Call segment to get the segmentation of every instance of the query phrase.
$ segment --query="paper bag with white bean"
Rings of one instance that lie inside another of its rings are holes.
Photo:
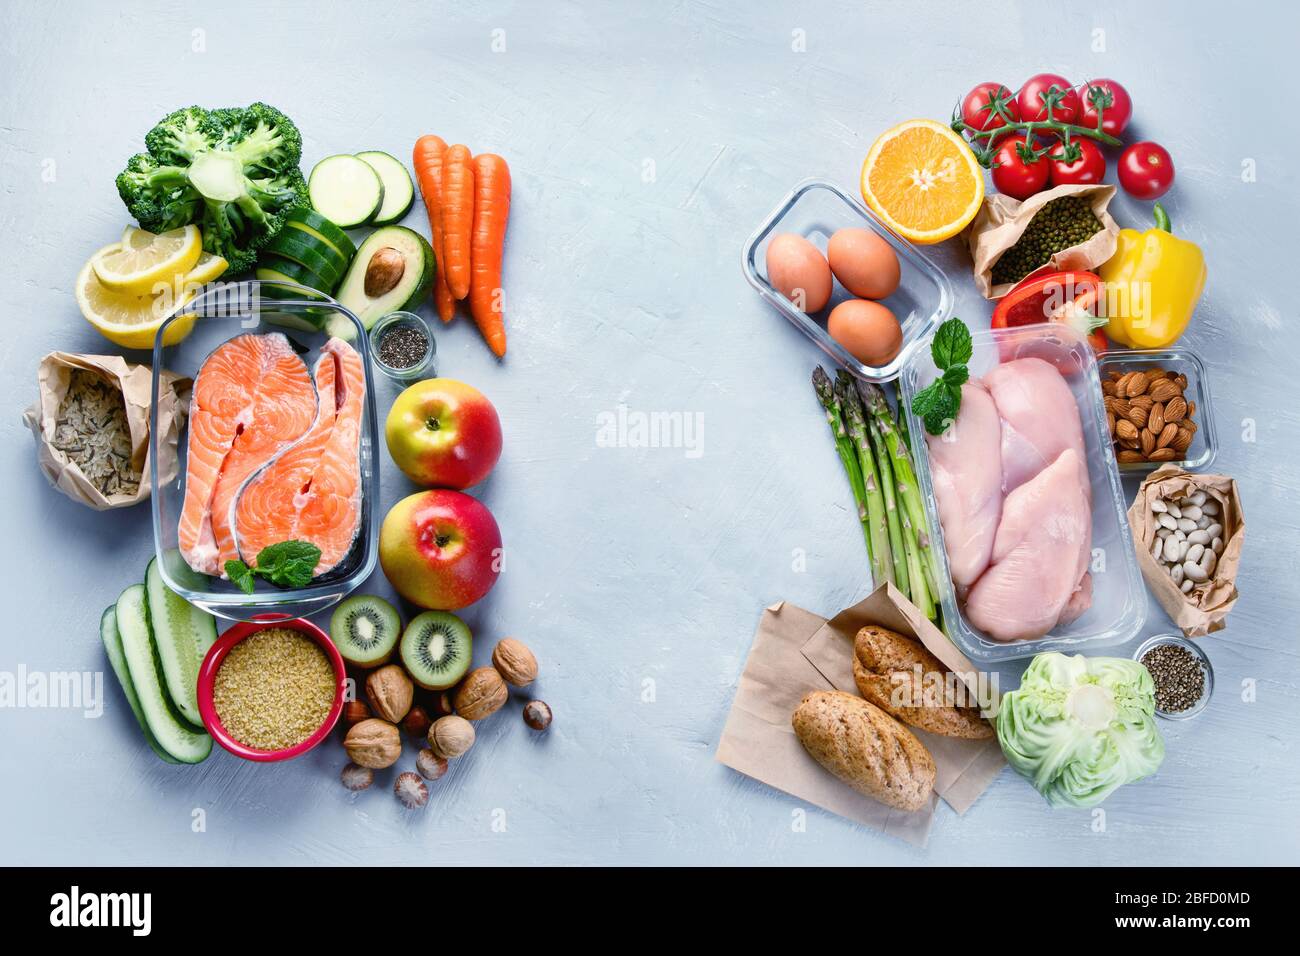
[[[1148,587],[1186,637],[1202,636],[1225,628],[1224,620],[1239,596],[1235,584],[1245,533],[1245,523],[1236,482],[1228,476],[1189,473],[1170,463],[1151,473],[1141,485],[1128,514],[1140,566]]]

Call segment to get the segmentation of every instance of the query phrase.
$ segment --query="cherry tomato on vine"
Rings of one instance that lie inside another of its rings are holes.
[[[1070,184],[1079,185],[1099,183],[1103,181],[1106,171],[1106,160],[1100,149],[1093,140],[1082,137],[1073,139],[1068,150],[1063,142],[1058,141],[1049,152],[1051,181],[1053,186]]]
[[[992,130],[1004,126],[1006,121],[993,107],[994,100],[1000,101],[1013,120],[1018,120],[1019,116],[1016,100],[1011,92],[1005,85],[995,82],[985,82],[974,87],[963,99],[961,105],[961,117],[964,123],[978,131]]]
[[[1052,120],[1069,124],[1075,123],[1079,114],[1080,106],[1078,93],[1064,77],[1055,74],[1043,73],[1031,77],[1022,87],[1017,95],[1017,104],[1022,121],[1040,122],[1048,119],[1045,99],[1050,93],[1054,98]],[[1051,93],[1053,86],[1057,92]]]
[[[1175,172],[1171,156],[1166,149],[1154,142],[1144,141],[1129,145],[1121,154],[1117,167],[1118,178],[1124,189],[1136,198],[1144,200],[1154,200],[1164,195],[1173,184]]]
[[[1003,141],[996,152],[991,172],[993,184],[998,191],[1015,199],[1023,200],[1040,191],[1047,185],[1049,174],[1049,162],[1045,156],[1038,156],[1032,159],[1027,158],[1033,152],[1027,147],[1024,136],[1012,136]]]
[[[1116,81],[1108,79],[1096,79],[1081,84],[1077,91],[1080,102],[1080,114],[1078,125],[1091,129],[1097,129],[1098,110],[1094,99],[1100,99],[1104,107],[1101,130],[1112,136],[1119,137],[1129,123],[1132,113],[1132,101],[1126,89]]]

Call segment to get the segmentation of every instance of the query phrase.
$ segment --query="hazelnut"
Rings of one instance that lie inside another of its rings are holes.
[[[418,739],[426,737],[432,725],[432,721],[425,709],[421,705],[415,704],[410,709],[401,724],[409,735]]]
[[[453,759],[463,755],[474,745],[476,735],[473,725],[465,718],[453,715],[438,719],[429,732],[428,739],[431,750],[435,755],[448,759]]]
[[[400,723],[406,716],[412,705],[414,685],[402,667],[395,663],[378,668],[366,678],[366,693],[375,715],[392,723]]]
[[[529,648],[520,641],[513,638],[505,638],[498,642],[492,653],[492,663],[507,683],[517,687],[523,687],[535,680],[538,674],[538,665],[535,657]]]
[[[405,260],[399,251],[392,247],[387,246],[375,251],[367,267],[364,279],[364,292],[370,299],[382,296],[393,289],[401,279],[405,270]]]
[[[351,760],[362,767],[374,769],[387,768],[397,761],[401,753],[401,738],[396,726],[382,719],[370,718],[357,724],[348,731],[344,743],[345,748]]]
[[[432,712],[435,717],[441,717],[455,714],[452,693],[447,690],[432,693],[429,702]]]
[[[497,711],[505,704],[508,694],[506,684],[494,667],[481,667],[470,672],[456,691],[454,701],[456,712],[462,717],[471,721],[484,719]]]
[[[552,722],[552,712],[549,706],[545,702],[538,700],[531,700],[525,706],[523,712],[523,718],[526,724],[535,731],[545,731]]]
[[[421,778],[415,773],[407,771],[399,774],[394,783],[394,792],[400,802],[408,809],[418,809],[423,807],[427,804],[429,795],[427,786]]]
[[[344,706],[341,716],[341,721],[346,727],[350,727],[372,716],[369,708],[364,702],[356,701],[348,701]]]
[[[421,749],[417,757],[416,764],[417,770],[424,779],[432,781],[441,778],[446,772],[449,766],[447,760],[437,755],[430,749]]]
[[[341,782],[346,789],[356,792],[369,788],[373,784],[374,774],[370,768],[360,766],[354,763],[349,763],[343,769],[340,776]]]

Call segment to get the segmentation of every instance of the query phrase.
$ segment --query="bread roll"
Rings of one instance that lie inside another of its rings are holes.
[[[861,793],[899,810],[914,811],[927,805],[934,786],[936,768],[931,755],[913,734],[886,713],[859,697],[839,691],[816,691],[806,694],[792,715],[792,725],[800,742],[820,765]]]
[[[854,646],[854,678],[859,691],[865,699],[903,722],[938,735],[968,739],[987,739],[995,735],[992,726],[980,716],[978,707],[957,706],[953,686],[943,679],[950,672],[946,666],[917,640],[877,626],[868,626],[858,631]],[[921,668],[919,681],[916,670],[917,664]]]

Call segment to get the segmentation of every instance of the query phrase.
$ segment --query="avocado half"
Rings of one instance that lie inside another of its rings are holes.
[[[356,315],[368,331],[381,316],[395,311],[412,311],[430,294],[437,270],[435,254],[429,242],[411,229],[400,226],[386,226],[377,229],[361,243],[336,294],[337,300]],[[400,276],[392,287],[373,296],[366,292],[366,275],[375,254],[390,248],[401,257],[403,264]]]

